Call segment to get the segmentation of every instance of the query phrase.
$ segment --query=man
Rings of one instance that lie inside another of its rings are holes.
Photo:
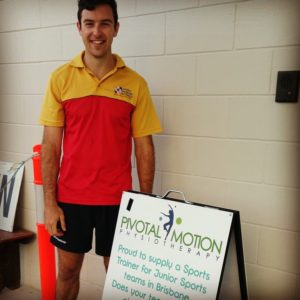
[[[84,256],[91,248],[93,228],[95,228],[96,244],[96,253],[103,256],[105,268],[107,269],[122,191],[131,189],[131,146],[133,137],[140,187],[141,192],[152,192],[154,172],[154,149],[152,139],[152,134],[160,132],[161,128],[146,84],[143,78],[127,67],[119,56],[112,54],[112,43],[119,30],[117,7],[114,0],[78,0],[78,21],[77,26],[85,47],[85,51],[53,72],[50,78],[44,100],[40,121],[45,126],[42,145],[42,170],[45,205],[45,225],[51,237],[51,241],[58,249],[58,258],[57,299],[76,299],[79,291],[79,276]]]

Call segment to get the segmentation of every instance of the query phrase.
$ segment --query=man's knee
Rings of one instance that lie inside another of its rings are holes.
[[[59,279],[64,281],[75,280],[78,278],[79,278],[80,271],[81,269],[81,265],[68,265],[64,264],[64,265],[59,264],[58,273],[58,277]]]
[[[78,254],[74,253],[62,252],[60,249],[59,253],[58,274],[59,279],[64,280],[62,281],[75,280],[79,278],[79,276],[83,260],[83,254]]]

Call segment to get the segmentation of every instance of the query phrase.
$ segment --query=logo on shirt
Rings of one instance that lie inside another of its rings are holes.
[[[124,96],[129,99],[131,99],[133,96],[132,91],[128,89],[118,86],[114,88],[114,91],[115,95]]]

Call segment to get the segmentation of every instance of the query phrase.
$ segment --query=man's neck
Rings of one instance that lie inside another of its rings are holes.
[[[83,61],[84,63],[87,68],[100,80],[110,71],[115,67],[116,62],[114,57],[111,53],[104,57],[99,58],[92,56],[88,55],[84,52]]]

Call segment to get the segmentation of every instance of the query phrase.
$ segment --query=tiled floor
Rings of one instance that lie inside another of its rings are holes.
[[[39,291],[30,287],[25,287],[23,286],[18,289],[12,290],[5,288],[1,291],[0,292],[0,299],[3,300],[39,300],[41,299]]]

